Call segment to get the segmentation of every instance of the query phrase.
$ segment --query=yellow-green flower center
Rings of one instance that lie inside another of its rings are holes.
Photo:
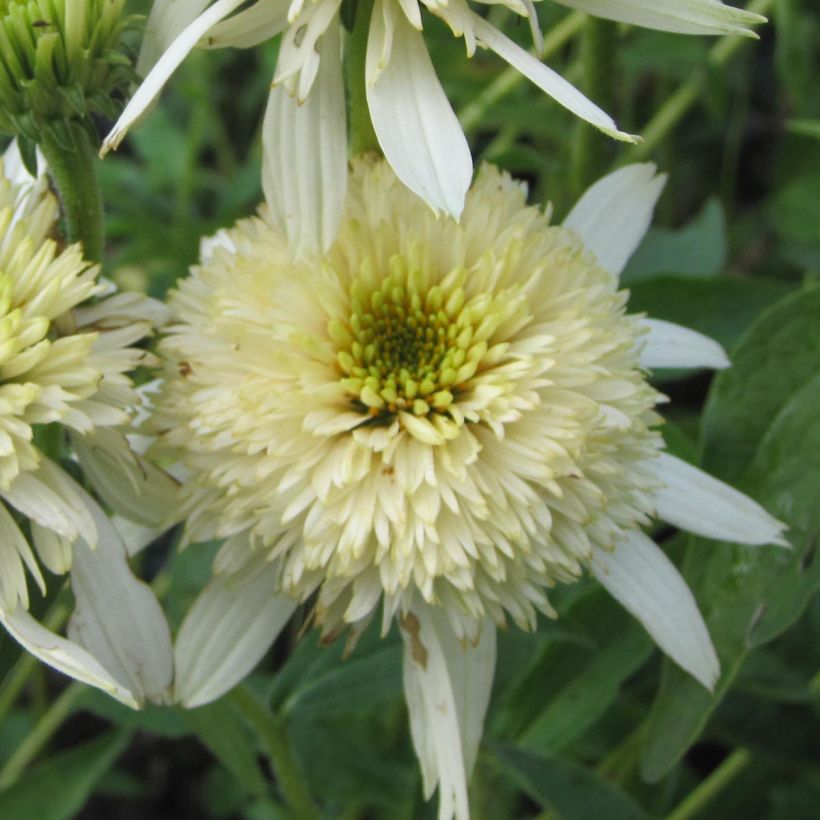
[[[342,382],[356,407],[372,416],[383,416],[405,411],[421,416],[434,412],[447,412],[462,384],[473,376],[487,348],[486,341],[475,338],[484,305],[467,299],[461,283],[464,271],[454,271],[441,282],[430,285],[424,272],[408,270],[406,261],[397,256],[391,260],[390,273],[373,288],[370,275],[355,281],[351,289],[351,312],[348,322],[333,321],[329,328],[331,336],[338,344],[337,360],[343,375]]]

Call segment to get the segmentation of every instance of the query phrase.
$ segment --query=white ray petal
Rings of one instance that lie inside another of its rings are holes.
[[[367,54],[367,100],[375,132],[387,160],[400,180],[434,209],[458,218],[463,210],[466,193],[472,179],[472,160],[468,144],[455,114],[439,82],[422,36],[408,21],[404,14],[391,15],[394,31],[390,31],[383,12],[384,0],[376,0],[371,21]],[[392,48],[385,47],[392,36]],[[390,58],[383,64],[386,53]]]
[[[715,539],[754,545],[775,544],[788,547],[789,543],[783,536],[786,526],[768,513],[757,502],[735,489],[682,460],[667,453],[662,453],[651,465],[664,487],[656,492],[655,503],[658,516],[668,523],[696,534]]]
[[[712,690],[720,674],[719,662],[706,626],[693,596],[684,579],[662,550],[648,537],[636,530],[631,532],[618,544],[613,552],[595,549],[590,564],[591,571],[606,589],[635,617],[639,620],[660,648],[708,689]]]
[[[145,28],[136,67],[137,74],[142,78],[146,75],[177,36],[207,7],[211,0],[154,0]]]
[[[619,130],[613,119],[559,74],[548,67],[534,56],[508,38],[485,19],[472,12],[474,32],[482,44],[493,51],[556,101],[574,114],[615,139],[631,142],[638,142],[639,138]]]
[[[187,707],[195,707],[215,700],[242,680],[255,666],[268,650],[296,608],[297,601],[275,592],[279,568],[276,562],[268,562],[261,556],[237,574],[215,576],[199,596],[184,619],[177,638],[175,653],[177,675],[174,698]]]
[[[272,38],[283,31],[288,26],[288,11],[290,4],[287,0],[258,0],[255,4],[216,25],[200,45],[207,48],[218,48],[227,47],[250,48]]]
[[[678,33],[715,35],[734,34],[757,37],[747,26],[765,23],[766,18],[752,12],[726,5],[718,0],[555,0],[560,4],[600,17],[643,27]]]
[[[103,690],[128,706],[136,708],[138,704],[132,693],[124,686],[115,680],[109,672],[88,652],[80,646],[50,631],[37,622],[26,610],[19,607],[14,613],[9,614],[0,609],[0,620],[13,638],[19,642],[26,650],[43,662],[57,670],[77,680]]]
[[[76,607],[69,624],[68,633],[72,640],[89,651],[119,681],[127,685],[140,705],[146,700],[164,702],[168,700],[173,677],[173,657],[170,630],[158,600],[150,587],[135,576],[128,566],[125,547],[118,533],[96,502],[78,487],[94,519],[99,536],[97,547],[92,549],[81,538],[75,543],[71,582],[76,601]]]
[[[460,820],[469,820],[467,782],[476,758],[495,668],[495,625],[488,621],[484,625],[477,645],[461,645],[442,611],[420,604],[400,620],[404,645],[404,686],[414,746],[422,769],[425,797],[429,798],[439,786],[439,820],[449,820],[453,815]]]
[[[345,102],[342,71],[339,23],[334,18],[319,42],[320,50],[319,70],[312,89],[305,102],[299,104],[282,85],[275,86],[270,93],[263,125],[263,190],[274,221],[285,232],[296,255],[327,249],[335,239],[343,209],[347,182],[347,144]]]
[[[650,332],[644,337],[645,343],[640,356],[641,366],[648,368],[705,368],[722,369],[730,366],[730,361],[723,347],[713,339],[685,327],[667,321],[646,318],[640,321]]]
[[[159,530],[172,524],[179,517],[179,486],[170,476],[140,455],[132,451],[125,436],[118,431],[102,428],[87,436],[73,435],[72,442],[86,477],[100,497],[116,512],[138,524]]]
[[[102,157],[111,149],[117,147],[131,126],[145,110],[159,93],[166,82],[196,44],[212,27],[242,4],[245,0],[218,0],[213,5],[187,25],[164,52],[153,67],[129,102],[115,125],[104,141],[100,153]]]
[[[630,165],[611,173],[594,183],[581,197],[564,221],[564,226],[575,230],[581,237],[586,247],[595,253],[601,266],[618,276],[645,235],[651,221],[655,205],[666,182],[666,174],[656,175],[654,163]]]
[[[14,507],[40,525],[70,540],[80,535],[92,545],[96,544],[97,535],[92,516],[78,494],[78,487],[56,464],[44,458],[37,470],[22,472],[15,478],[10,487],[2,492],[3,497]]]

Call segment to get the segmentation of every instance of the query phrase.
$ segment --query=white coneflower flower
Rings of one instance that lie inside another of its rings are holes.
[[[215,578],[188,615],[178,637],[176,696],[189,706],[222,694],[258,661],[297,604],[317,591],[316,620],[330,636],[351,625],[356,634],[381,606],[385,631],[396,616],[406,643],[405,691],[427,795],[440,785],[442,818],[467,816],[466,782],[476,754],[493,674],[496,624],[533,628],[538,610],[553,615],[547,590],[590,571],[635,615],[670,656],[709,688],[718,679],[718,661],[695,601],[674,566],[641,529],[655,515],[693,532],[744,543],[782,543],[782,526],[749,498],[664,452],[654,407],[662,398],[646,382],[644,368],[657,366],[724,367],[728,360],[718,344],[683,327],[627,316],[617,276],[646,229],[663,182],[650,165],[630,166],[593,185],[560,228],[527,202],[524,188],[493,168],[482,168],[459,220],[437,217],[399,182],[387,163],[355,162],[339,236],[329,250],[293,263],[284,235],[263,217],[240,222],[209,246],[202,263],[170,299],[177,321],[163,345],[168,369],[156,416],[162,446],[176,453],[190,474],[185,504],[189,540],[227,538],[215,562]]]
[[[198,44],[210,47],[249,47],[284,32],[263,129],[263,186],[274,219],[284,229],[295,252],[328,247],[334,239],[344,203],[347,168],[346,121],[340,44],[339,0],[261,0],[228,19],[244,0],[193,0],[156,0],[149,21],[139,69],[151,70],[105,142],[103,151],[116,146],[192,48]],[[610,117],[560,76],[500,32],[463,0],[375,0],[370,20],[366,66],[367,105],[381,149],[400,180],[435,209],[458,218],[472,177],[472,161],[466,139],[438,80],[423,39],[421,7],[444,20],[456,36],[463,37],[469,56],[479,46],[491,49],[570,111],[611,135],[623,139],[633,139],[620,131]],[[714,34],[752,34],[748,27],[765,19],[713,0],[559,0],[602,17],[675,32]],[[501,0],[512,12],[529,17],[537,44],[541,40],[532,0]],[[357,13],[367,13],[368,5],[361,3]]]
[[[0,162],[0,438],[0,621],[21,644],[47,663],[79,679],[101,687],[132,705],[149,695],[161,698],[171,682],[171,649],[167,624],[151,591],[129,573],[121,539],[94,500],[37,445],[41,439],[70,443],[87,477],[111,504],[131,514],[135,496],[142,499],[176,490],[168,478],[129,451],[124,432],[137,397],[126,372],[145,362],[148,354],[132,345],[149,334],[166,309],[155,301],[131,294],[106,295],[112,288],[98,282],[99,269],[84,262],[79,245],[60,250],[50,235],[56,225],[58,206],[44,178],[28,178],[14,144]],[[41,565],[56,574],[71,572],[77,607],[68,631],[77,638],[70,642],[46,630],[30,614],[26,568],[42,592],[46,592]],[[169,508],[155,505],[142,516],[142,523],[158,524]],[[25,517],[29,520],[33,550],[19,525]],[[116,504],[126,494],[130,503]]]

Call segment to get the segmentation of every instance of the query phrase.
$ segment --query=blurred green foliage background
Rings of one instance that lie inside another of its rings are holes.
[[[613,26],[618,46],[610,55],[605,104],[624,129],[648,136],[644,146],[628,147],[595,135],[485,52],[468,61],[462,44],[429,15],[424,27],[435,65],[463,122],[477,160],[496,163],[529,182],[533,202],[551,202],[559,220],[591,177],[630,160],[651,159],[670,175],[653,227],[623,276],[632,308],[714,335],[732,352],[734,367],[720,376],[671,370],[654,376],[672,401],[665,430],[670,449],[752,494],[791,526],[792,550],[742,548],[662,531],[655,533],[687,576],[709,624],[722,661],[723,676],[713,697],[662,658],[642,629],[592,581],[555,591],[560,620],[542,623],[536,634],[502,633],[494,694],[470,795],[475,819],[612,820],[760,818],[766,820],[816,820],[820,815],[820,561],[816,548],[820,522],[820,11],[815,0],[773,0],[759,42],[716,41]],[[289,817],[258,751],[254,732],[226,700],[190,712],[154,706],[138,714],[30,663],[5,637],[0,648],[0,820],[213,818],[259,820]],[[273,43],[250,51],[196,52],[185,62],[150,115],[100,167],[109,217],[107,271],[124,287],[162,296],[195,260],[200,237],[253,212],[261,198],[259,127],[278,47]],[[437,801],[425,804],[407,730],[397,634],[380,641],[372,629],[349,659],[341,661],[342,645],[321,648],[313,634],[300,638],[296,623],[251,680],[288,732],[294,754],[327,818],[435,818]],[[176,555],[167,537],[147,551],[144,568],[157,582],[176,624],[207,575],[213,547],[196,547]],[[545,0],[538,11],[551,51],[547,63],[583,86],[579,57],[584,18]],[[488,7],[492,19],[525,44],[528,28],[501,7]],[[585,140],[591,159],[579,163],[578,145]]]

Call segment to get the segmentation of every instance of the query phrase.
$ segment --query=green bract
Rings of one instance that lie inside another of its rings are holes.
[[[118,95],[134,78],[129,58],[119,50],[123,31],[130,18],[122,16],[123,0],[0,0],[0,130],[40,143],[44,128],[54,130],[54,136],[64,142],[70,132],[60,125],[71,120],[84,120],[94,113],[115,118],[119,109]]]

